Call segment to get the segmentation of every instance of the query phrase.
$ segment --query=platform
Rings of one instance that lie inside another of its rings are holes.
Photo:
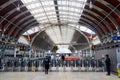
[[[0,72],[0,80],[120,80],[120,78],[119,78],[115,75],[111,74],[110,76],[106,76],[106,73],[104,72],[50,72],[47,74],[46,74],[43,72]]]

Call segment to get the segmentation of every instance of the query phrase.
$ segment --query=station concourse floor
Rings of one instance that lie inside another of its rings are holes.
[[[111,74],[110,76],[106,76],[106,72],[50,72],[47,74],[46,74],[43,72],[0,72],[0,80],[120,80],[120,78],[119,78],[115,75]]]

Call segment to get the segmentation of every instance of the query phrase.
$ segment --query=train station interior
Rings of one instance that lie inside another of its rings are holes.
[[[0,0],[0,80],[57,80],[113,80],[120,80],[120,0]],[[48,72],[46,75],[46,59],[48,62]]]

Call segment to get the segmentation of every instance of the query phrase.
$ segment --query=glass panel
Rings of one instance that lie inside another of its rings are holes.
[[[38,3],[33,3],[35,4],[31,4],[27,6],[30,10],[31,9],[36,7],[40,7],[42,6]]]
[[[42,29],[42,26],[39,26],[32,28],[28,30],[28,31],[23,34],[24,35],[29,35],[39,31],[40,29],[41,27]]]
[[[46,31],[46,32],[53,41],[57,44],[62,43],[60,44],[64,43],[68,43],[69,44],[71,41],[73,37],[74,32],[75,32],[74,28],[65,26],[57,27],[59,26],[53,26],[55,27],[48,28]],[[63,45],[59,45],[59,47],[68,48],[69,45]],[[52,34],[50,33],[52,32]],[[50,29],[50,30],[49,31],[49,29]],[[51,29],[51,32],[50,31]]]
[[[79,26],[80,30],[91,34],[95,34],[95,32],[94,32],[88,28],[84,26]]]
[[[20,0],[24,3],[28,3],[34,1],[36,0]]]

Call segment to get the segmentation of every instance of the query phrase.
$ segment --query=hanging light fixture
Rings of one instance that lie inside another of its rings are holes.
[[[19,0],[18,0],[18,4],[16,8],[17,11],[20,11],[20,7]]]
[[[93,7],[92,1],[90,1],[89,6],[90,9],[94,8]]]
[[[90,0],[89,4],[89,8],[92,9],[93,7],[94,1],[92,0]]]
[[[4,35],[5,29],[3,27],[3,30],[1,32],[1,36],[3,39]]]

